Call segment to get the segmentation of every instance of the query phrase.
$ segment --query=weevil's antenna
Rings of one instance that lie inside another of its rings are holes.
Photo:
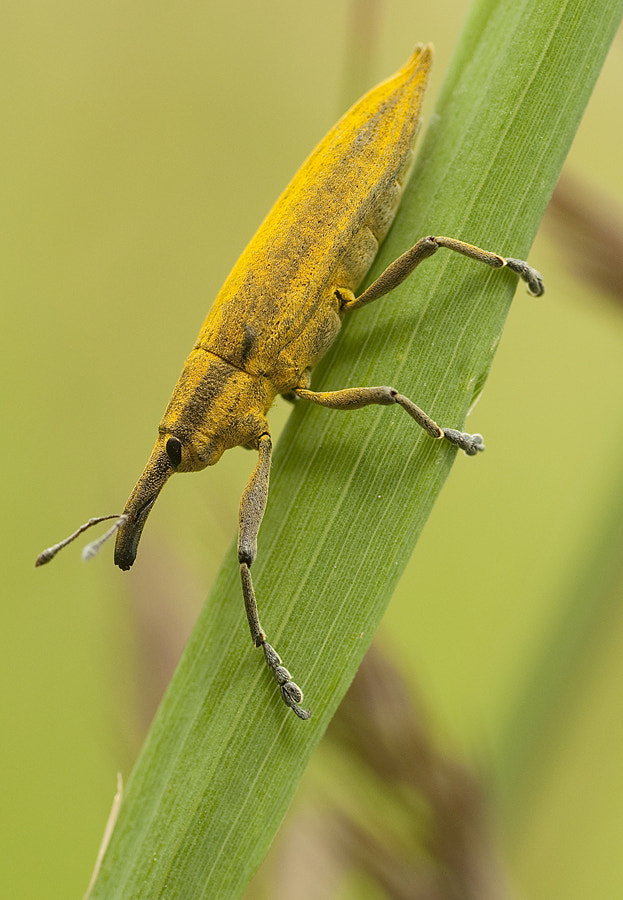
[[[87,561],[96,555],[99,551],[102,545],[112,537],[118,530],[122,526],[126,523],[129,518],[127,514],[121,514],[114,523],[103,535],[86,545],[83,549],[81,555],[82,561]]]
[[[110,515],[91,518],[71,535],[58,543],[42,551],[37,558],[35,562],[35,568],[47,563],[52,560],[59,551],[68,544],[75,540],[78,536],[91,527],[105,521],[116,518],[116,521],[101,537],[86,545],[82,552],[82,558],[85,560],[92,558],[99,550],[104,543],[115,534],[118,529],[127,521],[127,515],[112,514]]]

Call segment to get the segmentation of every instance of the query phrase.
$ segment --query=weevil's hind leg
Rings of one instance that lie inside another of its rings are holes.
[[[398,404],[434,439],[444,438],[461,449],[468,455],[472,456],[485,449],[482,435],[465,433],[449,428],[442,428],[429,416],[408,398],[391,387],[386,386],[351,388],[327,392],[316,392],[300,388],[297,392],[299,397],[325,407],[340,410],[358,409],[370,405],[387,405]]]
[[[280,657],[268,642],[260,623],[250,568],[256,557],[258,533],[265,510],[268,493],[272,443],[269,435],[264,433],[259,440],[258,445],[259,455],[258,462],[243,492],[240,505],[239,522],[238,555],[245,608],[253,642],[256,647],[262,647],[266,662],[279,685],[283,701],[302,719],[308,719],[311,711],[302,709],[299,705],[303,698],[302,690],[293,682],[289,672],[282,664]]]
[[[344,311],[354,310],[390,292],[409,276],[419,264],[442,248],[449,249],[494,268],[506,267],[517,273],[527,284],[531,295],[540,296],[545,292],[542,275],[525,261],[509,258],[504,258],[497,254],[456,239],[440,236],[428,236],[420,240],[385,269],[381,274],[360,296],[347,300],[342,307]]]

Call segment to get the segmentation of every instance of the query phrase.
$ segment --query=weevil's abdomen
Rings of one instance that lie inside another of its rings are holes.
[[[279,392],[293,389],[303,371],[313,366],[329,347],[340,328],[339,301],[334,288],[355,289],[367,272],[395,214],[412,158],[412,150],[420,120],[420,110],[432,59],[432,48],[419,46],[400,72],[370,91],[348,111],[310,155],[272,209],[232,271],[208,315],[196,344],[251,374],[259,374],[269,378]]]
[[[381,244],[388,232],[398,209],[403,192],[409,177],[414,157],[412,148],[405,156],[403,167],[396,174],[393,180],[385,186],[383,193],[378,196],[361,227],[354,235],[338,261],[332,280],[335,286],[354,291],[360,284],[369,270]]]

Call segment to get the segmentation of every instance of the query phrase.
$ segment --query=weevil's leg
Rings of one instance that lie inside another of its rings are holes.
[[[527,284],[531,294],[538,297],[544,293],[544,286],[541,274],[522,260],[502,257],[495,253],[484,250],[459,240],[442,236],[429,236],[421,239],[412,247],[390,264],[381,274],[360,296],[346,302],[343,307],[344,311],[356,309],[388,293],[405,280],[419,264],[442,248],[449,249],[494,268],[506,267],[517,273]]]
[[[257,464],[243,492],[240,504],[239,521],[238,555],[245,608],[253,642],[256,647],[262,647],[267,665],[271,670],[279,686],[283,700],[301,719],[310,718],[310,710],[304,710],[298,705],[303,699],[302,691],[292,680],[289,672],[281,663],[280,657],[268,642],[260,623],[250,568],[256,557],[258,533],[265,510],[268,492],[272,445],[270,434],[265,434],[260,437],[258,444],[259,456]]]
[[[391,387],[384,386],[345,389],[327,392],[316,392],[301,388],[296,392],[299,397],[325,407],[340,410],[351,410],[374,404],[383,405],[399,404],[434,440],[444,438],[461,449],[468,455],[472,456],[485,449],[482,435],[463,433],[455,429],[442,428],[421,409],[410,400]]]

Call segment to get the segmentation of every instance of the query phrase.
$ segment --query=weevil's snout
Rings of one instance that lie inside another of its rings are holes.
[[[168,478],[175,470],[173,463],[158,441],[141,477],[127,501],[124,511],[128,521],[121,525],[117,533],[114,557],[115,564],[124,570],[129,570],[135,560],[142,532],[149,513]]]
[[[142,531],[150,510],[157,497],[157,493],[144,502],[134,514],[128,513],[128,520],[118,530],[115,546],[114,561],[122,570],[129,570],[134,562],[136,557]]]

